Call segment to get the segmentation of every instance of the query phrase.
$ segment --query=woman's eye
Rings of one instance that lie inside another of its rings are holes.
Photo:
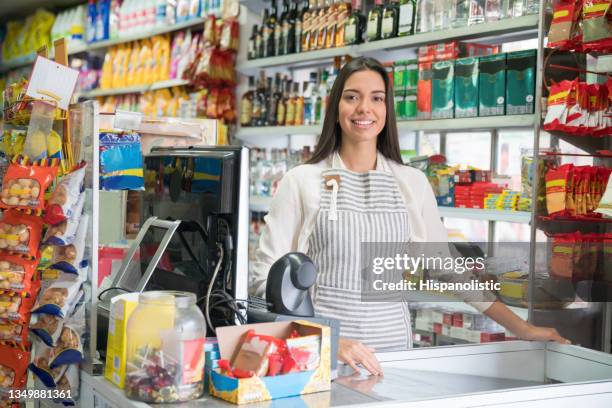
[[[346,95],[345,98],[345,100],[350,101],[356,101],[358,99],[357,96],[353,95]]]
[[[379,96],[375,96],[377,97],[374,97],[374,101],[377,102],[384,102],[384,98]]]

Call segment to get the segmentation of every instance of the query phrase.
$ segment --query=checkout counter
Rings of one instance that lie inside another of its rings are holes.
[[[461,345],[382,353],[377,355],[384,369],[384,376],[378,377],[352,373],[348,365],[339,368],[339,377],[332,382],[332,391],[245,405],[243,407],[274,407],[403,406],[417,407],[504,406],[522,407],[569,406],[612,407],[612,355],[576,346],[537,342],[513,341],[473,345]],[[150,405],[127,399],[121,390],[100,376],[91,376],[83,373],[81,383],[81,408],[144,408]],[[151,406],[183,408],[236,406],[206,395],[201,399],[185,403]]]

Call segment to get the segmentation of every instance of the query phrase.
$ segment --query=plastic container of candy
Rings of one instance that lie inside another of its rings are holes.
[[[152,291],[139,294],[139,303],[129,318],[127,328],[127,347],[125,392],[129,398],[145,402],[164,403],[186,401],[196,399],[203,393],[204,353],[204,343],[206,335],[206,324],[202,313],[196,304],[196,297],[193,293],[169,291]]]

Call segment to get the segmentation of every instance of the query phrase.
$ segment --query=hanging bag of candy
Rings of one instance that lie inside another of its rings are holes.
[[[45,192],[57,175],[58,168],[55,161],[49,161],[45,160],[39,163],[29,165],[24,158],[20,157],[11,163],[3,179],[2,190],[0,197],[0,208],[10,209],[11,208],[26,210],[42,211],[45,207],[45,202],[44,198]]]

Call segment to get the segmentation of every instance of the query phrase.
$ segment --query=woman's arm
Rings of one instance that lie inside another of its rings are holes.
[[[499,301],[495,301],[489,308],[484,311],[484,314],[491,318],[517,336],[523,340],[546,341],[555,341],[561,343],[569,344],[570,341],[560,336],[556,329],[552,328],[542,327],[535,326],[523,320],[513,312],[504,304]]]

